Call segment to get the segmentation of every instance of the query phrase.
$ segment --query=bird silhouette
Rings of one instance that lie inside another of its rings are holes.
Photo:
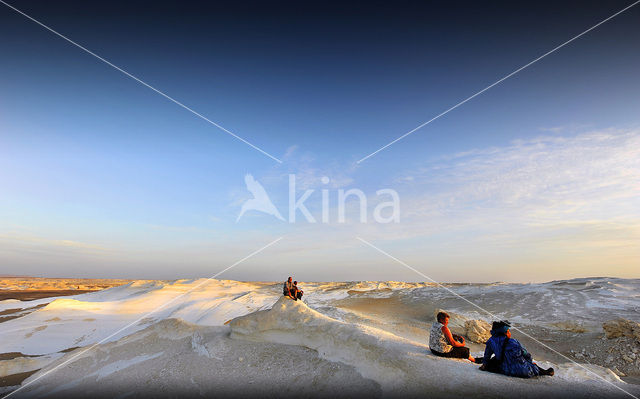
[[[254,198],[245,201],[237,218],[236,222],[238,222],[245,212],[251,210],[256,210],[274,216],[280,220],[284,221],[284,219],[270,199],[262,185],[257,181],[254,178],[251,174],[245,174],[245,183],[248,191],[252,193]]]

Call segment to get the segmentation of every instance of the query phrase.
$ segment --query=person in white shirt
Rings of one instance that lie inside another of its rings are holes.
[[[470,351],[468,347],[465,347],[465,341],[463,337],[457,335],[453,335],[449,329],[448,324],[450,317],[446,312],[439,312],[437,315],[437,321],[433,323],[430,331],[429,346],[433,354],[440,357],[467,359],[472,362],[477,363],[482,363],[482,358],[476,359],[470,355]]]

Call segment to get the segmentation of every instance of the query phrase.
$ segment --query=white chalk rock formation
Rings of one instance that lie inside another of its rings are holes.
[[[318,351],[322,358],[355,366],[365,378],[373,379],[385,385],[394,386],[404,379],[405,372],[403,367],[398,367],[398,359],[390,349],[399,349],[405,352],[427,352],[428,348],[401,338],[379,329],[358,325],[348,324],[328,317],[310,308],[301,301],[295,301],[283,296],[274,305],[270,310],[260,311],[234,319],[230,323],[232,338],[240,338],[255,341],[264,341],[303,346]]]
[[[310,308],[302,302],[281,297],[270,310],[262,310],[234,319],[230,322],[231,338],[260,342],[267,342],[303,346],[317,351],[320,357],[354,367],[363,377],[376,381],[387,396],[424,395],[426,391],[432,397],[554,397],[584,396],[588,394],[606,397],[621,396],[620,384],[625,385],[625,390],[633,389],[623,383],[609,370],[596,366],[552,365],[557,369],[555,377],[526,380],[479,371],[477,366],[466,360],[440,358],[432,355],[426,345],[405,339],[376,328],[342,322],[324,315]],[[552,364],[542,364],[548,368]]]
[[[618,319],[609,321],[603,323],[603,328],[605,332],[606,337],[610,339],[615,338],[624,337],[634,338],[640,342],[640,323],[625,319]]]
[[[481,320],[467,320],[464,325],[465,329],[465,334],[468,339],[473,342],[478,343],[484,344],[491,336],[490,332],[491,326],[488,322]]]

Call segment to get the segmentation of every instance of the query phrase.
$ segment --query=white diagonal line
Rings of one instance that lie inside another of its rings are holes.
[[[471,301],[447,287],[436,281],[399,259],[393,256],[369,242],[359,237],[355,237],[360,241],[379,252],[400,264],[411,270],[435,284],[439,287],[444,289],[450,293],[466,302],[485,313],[486,313],[495,319],[500,319],[496,315]],[[593,375],[597,377],[630,396],[636,399],[640,399],[638,397],[609,381],[568,357],[545,344],[523,331],[515,327],[511,328],[515,330],[555,353],[556,354],[568,360]]]
[[[84,350],[73,356],[29,382],[21,386],[17,389],[4,396],[4,399],[16,393],[56,370],[67,364],[111,338],[132,326],[136,324],[150,315],[160,310],[173,302],[214,279],[226,271],[234,267],[271,246],[281,240],[284,237],[280,237],[275,240],[239,260],[183,293],[175,297],[123,327]]]
[[[355,163],[359,164],[369,158],[413,133],[429,124],[481,94],[523,70],[542,59],[584,35],[634,6],[640,3],[640,0],[638,0],[586,30],[574,37],[549,51],[537,58],[514,71],[495,82],[453,106],[429,120],[425,122],[392,141],[377,150],[362,158]]]
[[[2,0],[0,0],[1,3],[51,32],[70,43],[124,74],[134,80],[164,97],[174,103],[223,131],[277,162],[282,164],[282,161],[241,137],[199,113],[175,99],[145,82],[133,75],[79,44],[39,21]]]

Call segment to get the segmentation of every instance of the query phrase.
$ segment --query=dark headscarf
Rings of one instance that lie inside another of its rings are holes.
[[[504,336],[511,326],[509,322],[507,321],[494,321],[492,325],[492,328],[490,332],[492,336]]]

